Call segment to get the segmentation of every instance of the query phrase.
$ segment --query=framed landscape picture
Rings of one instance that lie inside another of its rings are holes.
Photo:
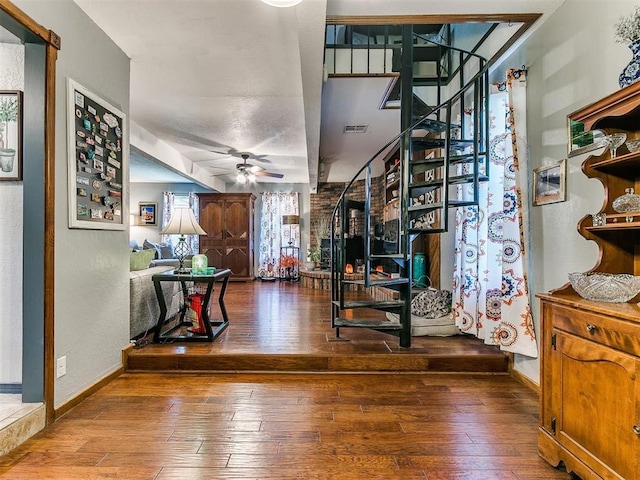
[[[22,180],[22,91],[6,91],[0,90],[0,181],[17,181]]]
[[[125,197],[126,191],[123,187],[127,170],[128,146],[125,114],[96,95],[69,78],[67,83],[68,121],[68,153],[69,227],[87,229],[125,230],[124,214],[127,201]]]
[[[148,226],[157,226],[157,203],[139,203],[139,225]]]
[[[566,159],[551,165],[540,167],[534,170],[533,181],[533,205],[536,206],[565,201],[566,199]]]

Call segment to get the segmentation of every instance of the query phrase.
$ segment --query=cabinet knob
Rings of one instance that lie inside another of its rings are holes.
[[[640,427],[639,425],[635,425],[632,427],[635,434],[640,436]]]
[[[594,333],[597,327],[596,326],[591,324],[587,324],[586,327],[588,332],[590,333]]]

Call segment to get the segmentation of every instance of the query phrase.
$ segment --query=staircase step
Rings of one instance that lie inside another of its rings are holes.
[[[411,160],[411,170],[413,174],[425,172],[444,165],[445,157],[439,157],[435,158]],[[469,154],[465,155],[453,155],[449,156],[449,165],[468,163],[472,163],[474,160],[473,154]],[[484,151],[477,154],[480,158],[485,156]]]
[[[401,300],[386,300],[382,301],[374,300],[359,300],[357,301],[345,301],[342,307],[340,304],[340,301],[331,301],[334,305],[339,307],[342,309],[348,309],[371,308],[381,310],[393,310],[404,307],[405,302]]]
[[[371,328],[377,330],[385,330],[398,331],[402,328],[400,323],[370,320],[366,319],[352,319],[336,318],[334,321],[334,325],[337,327]]]
[[[414,152],[418,151],[427,150],[438,148],[444,148],[445,144],[445,139],[435,138],[426,138],[423,137],[419,138],[412,138],[412,143]],[[466,140],[450,139],[450,148],[455,149],[463,149],[468,147],[474,144],[473,140]]]
[[[389,278],[382,280],[373,280],[369,282],[369,286],[381,286],[394,285],[405,284],[409,283],[409,278]],[[345,280],[341,283],[348,284],[365,285],[365,280]]]
[[[449,185],[460,184],[471,183],[475,180],[473,174],[466,174],[468,175],[454,176],[449,177]],[[490,179],[485,175],[479,175],[477,179],[481,182],[487,181]]]
[[[413,205],[408,208],[409,218],[411,221],[423,215],[432,211],[441,209],[443,206],[442,202],[431,203],[433,204],[419,205]]]
[[[369,256],[370,259],[399,259],[406,260],[404,255],[402,254],[374,254]]]
[[[441,228],[410,228],[408,231],[411,233],[421,234],[422,233],[442,233],[447,231],[447,229]]]

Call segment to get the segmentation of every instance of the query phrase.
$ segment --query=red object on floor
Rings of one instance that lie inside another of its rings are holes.
[[[204,294],[189,294],[185,302],[187,309],[187,320],[191,322],[193,326],[189,329],[192,333],[205,334],[206,331],[202,315],[203,302],[204,298]]]

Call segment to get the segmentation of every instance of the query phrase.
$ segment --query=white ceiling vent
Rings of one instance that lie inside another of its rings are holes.
[[[368,125],[346,125],[344,128],[343,133],[347,134],[348,133],[365,133],[368,127]]]

